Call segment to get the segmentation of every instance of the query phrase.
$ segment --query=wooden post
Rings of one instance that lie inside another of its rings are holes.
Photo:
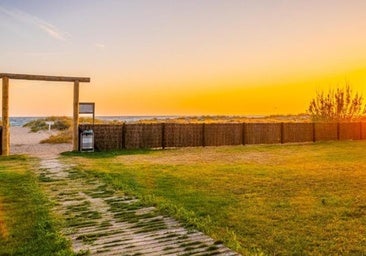
[[[73,150],[76,151],[78,150],[79,136],[79,127],[78,129],[79,123],[79,82],[80,81],[76,80],[74,82],[74,90],[73,108]]]
[[[7,77],[3,77],[2,80],[2,127],[3,125],[2,132],[2,150],[1,154],[4,156],[8,156],[10,152],[10,142],[9,121],[9,78]]]

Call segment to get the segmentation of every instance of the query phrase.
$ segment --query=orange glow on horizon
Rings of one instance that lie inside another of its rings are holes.
[[[0,22],[5,40],[0,41],[2,61],[1,72],[91,77],[91,84],[80,84],[80,101],[96,102],[96,115],[251,115],[296,114],[306,112],[309,102],[316,92],[349,82],[354,90],[366,95],[366,33],[360,33],[366,26],[365,12],[366,1],[339,1],[335,3],[328,1],[232,1],[187,0],[166,4],[159,1],[105,1],[89,0],[87,9],[80,0],[71,4],[37,3],[20,4],[16,1],[8,1],[0,4]],[[72,85],[10,80],[10,116],[72,115]],[[79,8],[84,10],[81,15],[73,11]],[[50,24],[45,31],[43,24]]]

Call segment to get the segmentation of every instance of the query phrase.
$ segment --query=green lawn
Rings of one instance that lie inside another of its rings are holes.
[[[148,204],[154,204],[163,212],[173,215],[189,225],[194,225],[216,239],[224,241],[226,245],[244,254],[293,255],[366,255],[366,141],[347,142],[330,142],[296,145],[271,145],[249,146],[193,148],[147,151],[130,151],[83,154],[65,158],[65,160],[80,163],[80,168],[89,174],[100,177],[117,188],[139,196]]]
[[[49,211],[49,204],[38,185],[38,179],[31,171],[31,166],[36,164],[35,160],[21,156],[12,156],[8,157],[0,157],[0,255],[28,255],[26,256],[73,255],[69,248],[70,244],[57,231],[57,226],[55,222],[52,218]]]

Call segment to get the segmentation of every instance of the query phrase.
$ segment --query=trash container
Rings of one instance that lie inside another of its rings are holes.
[[[80,140],[80,151],[83,152],[94,152],[94,134],[93,130],[85,130],[81,133]]]

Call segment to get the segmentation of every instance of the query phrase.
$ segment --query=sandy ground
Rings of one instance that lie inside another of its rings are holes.
[[[38,157],[55,156],[62,152],[68,151],[72,151],[72,144],[40,144],[40,141],[47,138],[55,132],[49,131],[43,131],[35,133],[30,132],[29,128],[21,127],[10,127],[10,154],[26,154]]]

